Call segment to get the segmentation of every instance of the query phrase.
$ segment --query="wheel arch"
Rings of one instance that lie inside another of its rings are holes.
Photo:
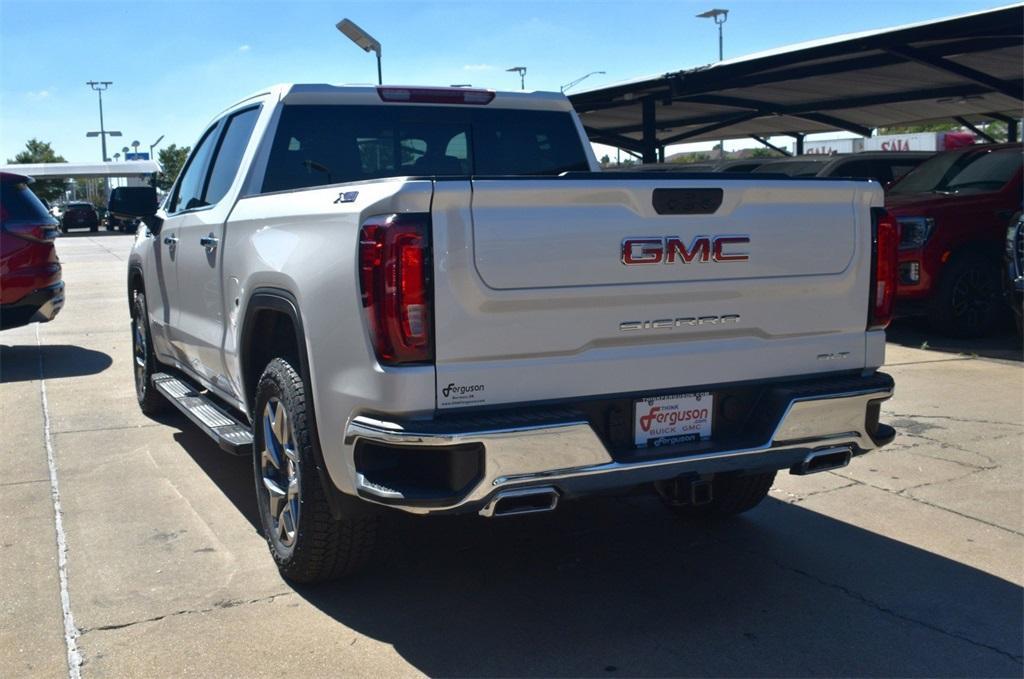
[[[130,314],[135,313],[132,306],[133,294],[134,290],[141,290],[145,295],[145,284],[142,266],[133,263],[128,265],[127,278],[127,298]]]
[[[261,286],[253,291],[245,307],[239,343],[239,359],[240,375],[243,397],[251,421],[255,421],[255,398],[259,377],[269,360],[280,355],[281,345],[276,342],[285,339],[281,334],[286,328],[289,333],[286,357],[297,359],[299,372],[306,390],[306,402],[310,415],[313,449],[318,475],[325,490],[332,511],[337,519],[342,515],[340,495],[330,478],[325,465],[319,438],[319,431],[302,315],[298,301],[292,293],[284,289]],[[270,327],[277,341],[261,343],[257,342],[258,333],[267,332]],[[268,356],[267,361],[260,365],[262,358]]]

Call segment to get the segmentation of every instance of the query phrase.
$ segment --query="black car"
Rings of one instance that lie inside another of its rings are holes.
[[[96,209],[91,203],[85,202],[71,202],[66,205],[62,218],[61,230],[66,233],[73,228],[87,228],[93,232],[98,231],[99,225],[99,218]]]
[[[1005,279],[1005,287],[1007,300],[1014,313],[1018,335],[1024,334],[1024,325],[1022,325],[1022,316],[1024,316],[1024,265],[1024,216],[1019,216],[1007,230],[1005,256],[1007,275]]]

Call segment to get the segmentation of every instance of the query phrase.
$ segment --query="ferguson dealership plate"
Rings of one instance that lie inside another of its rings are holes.
[[[641,399],[635,402],[634,429],[634,443],[638,448],[654,447],[710,439],[712,431],[713,395],[707,392]]]

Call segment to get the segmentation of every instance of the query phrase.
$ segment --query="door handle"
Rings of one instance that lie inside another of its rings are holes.
[[[211,233],[210,235],[206,236],[200,238],[200,243],[204,248],[211,249],[216,248],[220,240]]]
[[[176,245],[178,241],[177,237],[172,235],[168,235],[163,237],[163,242],[165,245],[172,246]]]

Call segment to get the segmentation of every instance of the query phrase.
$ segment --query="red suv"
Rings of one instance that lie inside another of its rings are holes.
[[[936,329],[951,335],[965,337],[984,335],[993,329],[1003,310],[1001,271],[1003,246],[1007,227],[1022,207],[1022,147],[1019,143],[970,146],[938,154],[903,177],[887,192],[886,207],[897,219],[900,231],[899,284],[897,295],[897,312],[905,315],[924,311]]]
[[[50,321],[57,315],[64,303],[64,284],[54,242],[58,234],[58,223],[29,188],[30,178],[5,172],[0,174],[0,331],[32,323]]]

